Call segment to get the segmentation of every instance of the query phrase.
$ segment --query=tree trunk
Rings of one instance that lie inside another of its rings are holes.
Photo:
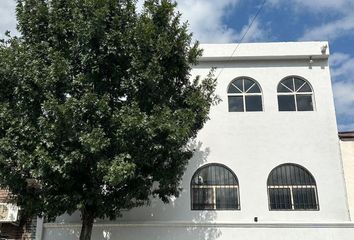
[[[80,213],[82,213],[82,226],[80,234],[80,240],[91,240],[91,235],[93,226],[94,218],[93,214],[84,210]]]

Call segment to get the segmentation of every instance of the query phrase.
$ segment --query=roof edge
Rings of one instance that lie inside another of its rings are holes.
[[[346,131],[344,132],[339,132],[338,135],[340,140],[345,141],[354,141],[354,131]]]
[[[328,59],[330,54],[328,45],[329,45],[327,41],[319,41],[315,42],[280,42],[258,43],[243,43],[239,44],[235,43],[230,44],[201,44],[200,46],[203,50],[203,55],[199,59],[199,61],[226,61],[249,60],[263,60],[306,59]]]

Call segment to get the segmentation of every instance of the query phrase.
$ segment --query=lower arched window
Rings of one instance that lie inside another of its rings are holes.
[[[230,169],[223,165],[219,164],[208,164],[198,169],[193,176],[191,182],[191,204],[192,210],[236,210],[240,209],[239,198],[239,187],[238,180],[236,176]]]
[[[269,206],[270,210],[318,210],[319,208],[317,190],[316,184],[315,180],[309,171],[302,167],[298,165],[292,164],[283,164],[273,169],[270,174],[267,181],[269,201]]]

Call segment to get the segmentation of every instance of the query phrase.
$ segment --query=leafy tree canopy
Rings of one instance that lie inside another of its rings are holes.
[[[121,209],[128,209],[147,204],[151,195],[160,197],[166,203],[170,196],[178,196],[179,184],[185,168],[194,151],[186,146],[196,135],[208,118],[209,109],[217,99],[214,93],[216,83],[211,73],[206,79],[190,79],[190,70],[201,54],[198,44],[193,42],[186,23],[181,23],[180,14],[175,11],[176,4],[168,0],[147,0],[141,13],[136,13],[135,0],[17,0],[17,15],[20,37],[11,37],[0,44],[0,185],[11,190],[13,200],[31,214],[45,214],[50,220],[66,212],[70,214],[77,210],[81,211],[83,223],[81,239],[89,239],[94,218],[114,218],[119,215]],[[151,187],[158,182],[156,189]]]

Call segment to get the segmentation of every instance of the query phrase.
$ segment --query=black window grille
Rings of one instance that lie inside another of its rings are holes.
[[[192,178],[191,183],[191,204],[192,210],[240,210],[239,197],[239,187],[238,180],[235,174],[228,168],[220,164],[209,164],[202,167],[196,171]]]
[[[306,169],[298,165],[292,164],[285,164],[277,167],[273,169],[268,178],[267,187],[268,185],[269,207],[272,210],[318,210],[319,208],[317,190],[315,179],[313,177]]]
[[[262,93],[260,87],[256,81],[250,78],[246,77],[241,77],[233,80],[230,84],[228,88],[228,94],[229,112],[248,112],[263,111],[262,100]]]
[[[314,111],[313,96],[313,92],[312,88],[308,82],[298,77],[287,77],[280,82],[277,89],[278,95],[278,107],[279,111]]]

